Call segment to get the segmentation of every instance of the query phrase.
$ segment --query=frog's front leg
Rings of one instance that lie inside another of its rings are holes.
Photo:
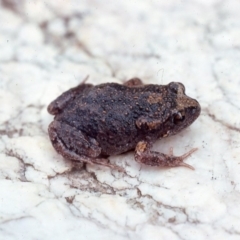
[[[87,136],[81,131],[65,123],[54,120],[49,126],[48,130],[51,142],[56,151],[60,154],[65,158],[74,162],[83,162],[91,164],[96,164],[105,166],[119,170],[123,172],[123,169],[117,166],[108,163],[108,159],[102,158],[100,156],[101,152],[101,148],[96,140],[92,138]]]
[[[65,108],[68,103],[69,102],[71,101],[78,95],[86,89],[91,87],[94,85],[90,84],[85,84],[85,83],[88,78],[88,75],[79,85],[66,91],[63,93],[53,101],[50,103],[47,109],[50,114],[55,115],[59,113]]]
[[[190,169],[194,170],[194,168],[190,165],[183,162],[183,160],[184,160],[194,152],[198,149],[196,148],[192,149],[188,152],[181,156],[175,156],[174,157],[172,148],[170,149],[170,153],[169,155],[154,151],[150,151],[151,145],[152,144],[146,141],[139,141],[135,149],[135,159],[137,162],[152,166],[167,167],[177,167],[181,166],[190,168]]]

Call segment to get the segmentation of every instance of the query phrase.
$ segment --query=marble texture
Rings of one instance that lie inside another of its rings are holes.
[[[54,1],[0,0],[0,193],[0,239],[9,240],[34,239],[38,240],[71,239],[159,240],[163,239],[182,240],[220,239],[239,240],[240,236],[240,80],[240,2],[234,0],[150,1],[62,0]],[[92,166],[76,169],[55,152],[48,138],[47,128],[52,119],[46,110],[47,105],[57,96],[65,90],[76,85],[89,74],[89,82],[96,84],[108,81],[121,82],[132,77],[138,77],[149,83],[167,84],[171,81],[180,81],[185,84],[188,95],[197,98],[202,107],[201,117],[190,127],[177,135],[155,142],[154,149],[167,152],[172,145],[177,156],[196,146],[200,149],[185,161],[195,167],[195,172],[185,168],[160,169],[143,166],[135,162],[132,152],[110,158],[111,162],[125,168],[127,173],[122,173],[100,166]]]

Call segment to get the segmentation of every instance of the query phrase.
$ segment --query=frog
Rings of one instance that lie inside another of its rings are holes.
[[[134,158],[138,163],[154,167],[186,167],[194,170],[192,166],[184,162],[185,159],[198,149],[194,148],[180,156],[175,156],[171,147],[168,155],[167,154],[151,150],[156,141],[179,133],[193,123],[200,116],[201,108],[199,102],[185,94],[185,86],[179,82],[171,82],[165,85],[153,84],[144,84],[142,80],[138,78],[133,78],[121,84],[112,82],[95,85],[88,83],[84,80],[78,85],[64,92],[58,97],[50,103],[47,109],[54,117],[48,128],[49,137],[52,144],[56,151],[66,159],[76,163],[98,164],[122,171],[125,170],[121,167],[110,163],[109,157],[134,150]]]

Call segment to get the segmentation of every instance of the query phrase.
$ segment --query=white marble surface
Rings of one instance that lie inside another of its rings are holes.
[[[0,239],[10,240],[29,239],[84,239],[147,240],[172,239],[193,240],[208,239],[214,240],[225,239],[235,240],[240,239],[240,70],[240,2],[232,0],[214,0],[172,1],[157,0],[149,1],[63,0],[53,1],[1,0],[0,13],[0,189]],[[110,158],[111,162],[126,168],[126,173],[120,173],[104,167],[87,165],[86,169],[72,170],[72,166],[54,151],[48,138],[47,128],[52,119],[46,110],[48,103],[65,90],[79,83],[86,75],[90,76],[88,81],[95,84],[108,81],[122,81],[136,76],[141,78],[146,82],[165,84],[171,81],[180,81],[185,84],[188,95],[198,99],[202,107],[202,113],[198,120],[189,128],[177,135],[157,142],[153,147],[166,153],[172,145],[177,156],[194,147],[200,148],[186,162],[195,167],[195,172],[185,168],[159,169],[142,166],[135,162],[132,153]]]

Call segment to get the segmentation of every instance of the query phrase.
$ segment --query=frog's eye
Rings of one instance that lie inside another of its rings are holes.
[[[169,85],[170,90],[174,93],[177,94],[180,88],[181,90],[182,88],[182,92],[185,93],[185,87],[182,83],[176,82],[171,82]]]
[[[178,93],[178,84],[174,82],[171,82],[169,85],[169,87],[171,91],[172,92],[176,94]]]
[[[195,115],[196,111],[197,113],[197,108],[195,107],[191,107],[190,110],[191,115]]]
[[[184,113],[183,112],[179,112],[175,114],[174,113],[173,119],[173,123],[177,125],[181,124],[185,119]]]

